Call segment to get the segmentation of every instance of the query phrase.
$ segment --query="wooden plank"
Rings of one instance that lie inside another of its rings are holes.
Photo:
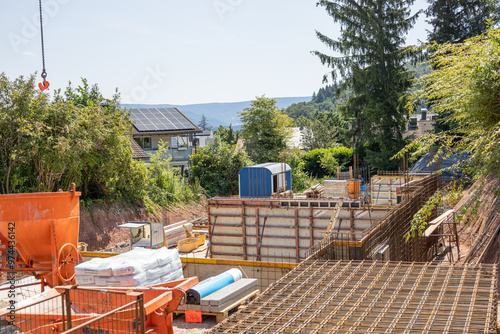
[[[216,316],[216,322],[218,323],[222,321],[228,317],[228,313],[245,302],[250,299],[255,299],[259,293],[261,291],[259,290],[255,290],[240,299],[219,312],[209,312],[201,311],[202,316],[203,315]],[[179,313],[185,313],[185,310],[177,310],[174,312]],[[200,306],[198,305],[185,305],[190,307],[195,306]]]
[[[448,210],[448,211],[444,213],[429,223],[429,227],[424,231],[423,236],[426,237],[430,237],[442,224],[454,211],[452,210]]]
[[[309,211],[309,227],[310,247],[313,247],[314,245],[314,238],[313,221],[313,208],[311,207]]]
[[[452,209],[448,210],[444,213],[436,218],[427,224],[430,225],[434,225],[440,223],[440,221],[445,219],[449,217],[454,211],[455,210]]]
[[[299,228],[298,213],[298,209],[295,209],[295,233],[296,251],[296,262],[299,263],[299,247],[300,249],[299,240]]]
[[[257,256],[256,260],[259,261],[261,260],[260,253],[260,241],[259,243],[260,238],[259,219],[259,208],[255,209],[255,219],[256,237]]]
[[[247,253],[246,249],[247,249],[246,227],[246,218],[245,205],[243,201],[242,204],[242,209],[241,213],[242,217],[242,235],[243,255],[243,260],[247,260]]]

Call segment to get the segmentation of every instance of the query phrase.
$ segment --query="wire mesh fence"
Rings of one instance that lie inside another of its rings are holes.
[[[97,290],[86,288],[79,288],[72,286],[66,286],[52,289],[41,295],[38,300],[31,300],[18,303],[14,301],[11,307],[7,307],[6,311],[0,314],[0,333],[15,333],[16,329],[20,333],[29,333],[38,334],[59,332],[65,333],[144,333],[144,301],[142,292]]]

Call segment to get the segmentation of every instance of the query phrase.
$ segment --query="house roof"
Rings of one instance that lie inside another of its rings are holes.
[[[133,159],[149,159],[149,155],[145,152],[135,140],[131,138],[129,138],[130,143],[133,151],[132,155]]]
[[[198,133],[203,131],[197,127],[197,126],[176,108],[171,107],[167,108],[130,108],[130,117],[133,122],[134,127],[133,131],[133,135],[169,134],[175,134]]]

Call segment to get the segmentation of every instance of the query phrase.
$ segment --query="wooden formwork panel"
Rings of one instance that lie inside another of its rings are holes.
[[[242,260],[291,261],[298,262],[306,257],[309,249],[317,243],[323,240],[329,227],[337,233],[349,233],[351,240],[361,240],[364,236],[364,231],[372,227],[378,220],[386,215],[389,210],[378,208],[366,213],[366,208],[352,207],[351,202],[345,207],[340,208],[336,219],[332,220],[337,212],[336,205],[323,205],[327,202],[321,202],[321,206],[310,206],[317,201],[295,201],[285,202],[288,206],[281,206],[278,201],[232,200],[221,199],[214,202],[209,201],[209,231],[210,253],[213,258],[224,258],[228,256],[235,256]]]

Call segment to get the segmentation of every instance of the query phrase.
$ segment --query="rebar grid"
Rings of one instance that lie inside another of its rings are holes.
[[[364,232],[365,235],[361,241],[349,242],[349,234],[333,231],[320,242],[311,247],[306,254],[307,258],[331,260],[366,259],[374,259],[377,251],[384,245],[389,245],[389,258],[393,261],[416,261],[423,262],[428,260],[428,252],[432,248],[439,238],[425,238],[418,236],[413,237],[406,241],[406,235],[410,230],[412,217],[425,203],[432,194],[441,187],[441,176],[437,174],[431,174],[424,178],[412,181],[409,186],[405,186],[401,189],[402,201],[384,218],[378,223]],[[431,219],[436,215],[435,213],[429,218]]]
[[[212,329],[210,333],[409,333],[496,333],[497,301],[496,284],[497,274],[496,265],[460,265],[398,262],[306,260],[284,277],[272,285],[252,303]]]

